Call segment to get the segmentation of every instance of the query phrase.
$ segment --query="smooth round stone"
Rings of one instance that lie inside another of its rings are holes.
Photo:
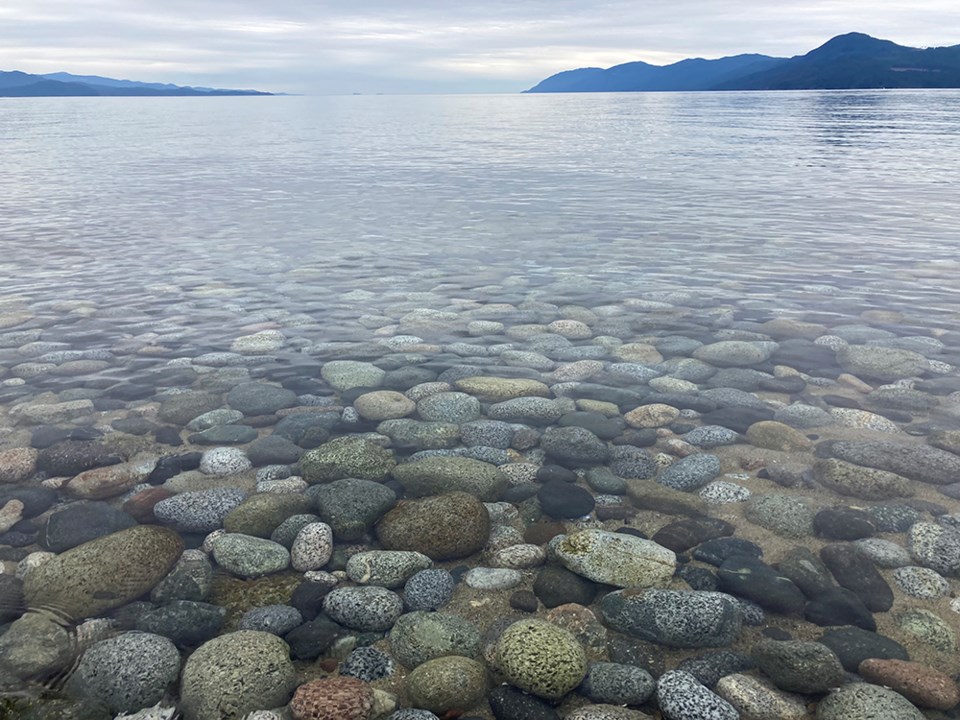
[[[366,683],[352,677],[342,675],[338,676],[323,677],[306,682],[298,687],[289,705],[289,716],[297,720],[361,720],[366,720],[372,716],[376,699],[374,690]],[[395,707],[397,703],[390,701],[387,708]]]
[[[476,397],[460,392],[442,392],[430,396],[419,401],[416,405],[416,410],[422,420],[460,424],[476,421],[481,415],[480,401]]]
[[[245,493],[237,488],[213,488],[208,490],[185,492],[160,501],[153,506],[153,515],[162,523],[172,525],[181,532],[208,533],[222,527],[225,519],[230,512],[244,501]]]
[[[237,410],[226,408],[220,408],[203,414],[193,419],[186,425],[186,429],[196,432],[201,432],[217,426],[237,424],[244,417],[243,413]]]
[[[520,584],[523,580],[523,575],[519,570],[503,568],[474,567],[464,575],[464,582],[470,587],[478,590],[493,591],[510,589]]]
[[[408,611],[427,610],[437,610],[447,604],[452,597],[455,587],[455,580],[448,570],[441,569],[426,569],[416,573],[408,579],[404,586],[403,593],[404,605]]]
[[[730,645],[738,635],[742,625],[742,612],[738,603],[733,597],[719,592],[676,591],[653,589],[637,592],[630,589],[609,593],[601,600],[600,609],[607,625],[613,629],[657,644],[675,648],[721,647]]]
[[[278,525],[276,529],[270,534],[270,539],[288,548],[292,547],[294,541],[301,530],[309,524],[318,522],[320,518],[314,514],[305,513],[291,516]]]
[[[666,426],[675,421],[680,416],[680,411],[672,406],[660,403],[642,405],[630,411],[623,416],[629,426],[636,428],[654,428]]]
[[[105,536],[136,525],[136,521],[128,514],[102,502],[88,502],[68,505],[50,515],[39,534],[38,543],[46,550],[59,553],[99,537]],[[0,508],[10,501],[0,499]]]
[[[928,363],[926,358],[914,351],[886,347],[859,345],[846,345],[837,351],[836,359],[842,369],[858,377],[887,382],[920,375],[927,369]]]
[[[800,696],[786,693],[774,687],[770,683],[752,676],[736,673],[722,678],[716,683],[715,692],[729,703],[740,713],[741,717],[753,720],[806,720],[807,716],[805,699]]]
[[[733,444],[739,441],[740,435],[735,431],[719,425],[704,425],[696,428],[684,434],[682,437],[684,441],[699,448],[708,449]]]
[[[932,569],[943,575],[950,577],[957,577],[960,573],[960,529],[954,528],[947,528],[933,523],[923,522],[917,522],[910,527],[908,538],[909,542],[908,549],[913,559],[919,564]]]
[[[615,705],[641,705],[652,695],[656,687],[654,679],[646,670],[636,666],[605,662],[594,662],[589,665],[588,671],[578,691],[596,703],[607,703]]]
[[[180,687],[181,708],[190,720],[217,720],[222,717],[222,708],[230,707],[234,716],[239,717],[266,707],[276,707],[286,704],[298,683],[296,671],[289,658],[289,647],[283,640],[271,634],[252,631],[239,631],[215,638],[203,644],[188,659],[184,667]]]
[[[368,420],[377,422],[390,419],[402,418],[412,414],[417,408],[417,404],[402,393],[390,390],[383,390],[363,394],[354,400],[353,406],[361,417]]]
[[[791,452],[810,449],[812,443],[803,433],[785,424],[772,420],[756,422],[748,428],[746,434],[746,440],[756,447],[785,452]]]
[[[676,490],[685,491],[695,490],[712,481],[720,474],[721,466],[719,458],[714,455],[705,453],[701,453],[688,456],[674,463],[664,470],[657,479],[659,483]]]
[[[246,453],[252,464],[256,466],[264,466],[281,465],[288,466],[296,462],[302,457],[304,450],[288,439],[276,434],[272,434],[254,440],[246,449]]]
[[[529,569],[543,565],[546,561],[546,552],[538,545],[521,543],[502,548],[491,555],[491,563],[494,567],[518,569]]]
[[[891,541],[878,538],[864,538],[855,542],[856,546],[879,567],[888,568],[899,568],[912,564],[912,559],[906,549]]]
[[[909,654],[901,644],[888,637],[856,627],[837,627],[826,630],[819,639],[819,643],[830,648],[839,659],[844,669],[855,673],[864,659],[872,658],[909,660]]]
[[[237,575],[247,578],[256,578],[286,569],[290,561],[290,554],[284,546],[263,538],[233,533],[227,533],[217,538],[213,545],[213,556],[219,566]]]
[[[610,454],[607,444],[587,429],[579,427],[551,427],[544,432],[540,441],[540,446],[547,455],[563,464],[577,466],[602,464],[608,459]]]
[[[300,494],[282,493],[259,493],[248,496],[224,518],[223,527],[229,533],[237,533],[264,538],[268,538],[277,527],[290,516],[307,512],[311,507],[309,500]]]
[[[406,681],[406,690],[411,702],[419,707],[443,715],[452,709],[471,707],[482,701],[488,687],[488,681],[486,669],[480,662],[464,657],[451,656],[431,660],[421,665],[408,675]]]
[[[913,445],[900,442],[880,441],[838,441],[819,445],[818,450],[825,454],[854,464],[883,470],[901,475],[912,480],[938,485],[947,485],[954,482],[960,470],[960,456],[927,445]]]
[[[0,485],[9,483],[11,484],[21,482],[31,477],[36,472],[37,460],[40,453],[34,448],[25,447],[0,450]]]
[[[434,560],[458,559],[469,556],[483,548],[490,536],[490,524],[489,513],[481,501],[472,495],[459,492],[408,501],[394,508],[381,518],[376,527],[377,536],[386,550],[411,550],[423,553]]]
[[[237,448],[223,447],[217,447],[203,453],[200,464],[200,471],[206,475],[224,476],[238,474],[252,469],[253,465],[243,451]]]
[[[111,713],[131,713],[159,702],[163,697],[169,685],[177,680],[180,669],[180,653],[169,639],[148,633],[130,632],[95,643],[83,655],[75,672],[68,682],[68,691],[90,706],[104,708]]]
[[[693,358],[718,367],[744,367],[761,364],[767,360],[778,347],[777,343],[771,342],[752,342],[731,340],[713,343],[699,347],[692,352]]]
[[[921,608],[912,608],[902,613],[897,619],[898,626],[907,637],[907,642],[914,640],[944,653],[952,654],[957,652],[958,646],[956,632],[951,626],[938,615],[928,610]]]
[[[781,641],[762,639],[753,648],[752,657],[762,671],[778,688],[791,692],[812,693],[821,693],[840,685],[844,676],[844,669],[837,656],[831,649],[820,643],[805,641]]]
[[[822,485],[842,495],[851,496],[869,500],[886,500],[902,497],[907,497],[913,494],[911,483],[908,479],[897,474],[877,469],[864,467],[835,459],[820,459],[814,465],[814,478]]]
[[[226,612],[224,608],[202,602],[177,600],[155,608],[145,610],[135,621],[135,629],[165,636],[181,648],[194,647],[217,635],[222,628]]]
[[[923,720],[924,716],[910,701],[900,694],[886,688],[865,683],[851,683],[832,692],[819,702],[817,708],[817,720],[849,720],[853,718],[871,718],[871,720]]]
[[[400,587],[417,572],[431,567],[433,563],[427,556],[418,552],[404,551],[375,550],[357,553],[349,558],[346,567],[347,575],[357,584],[376,585],[392,589]]]
[[[577,518],[589,515],[594,508],[595,502],[592,494],[587,490],[577,485],[560,481],[544,483],[536,493],[542,510],[545,514],[555,518]]]
[[[950,593],[950,585],[943,577],[933,570],[928,568],[912,566],[904,566],[894,570],[893,577],[896,584],[903,592],[910,596],[925,599],[933,599],[946,596]]]
[[[725,700],[697,681],[693,675],[684,671],[674,670],[664,674],[657,680],[656,696],[659,707],[666,717],[672,720],[739,720],[740,716],[736,709]]]
[[[814,528],[816,535],[827,539],[851,541],[869,537],[876,533],[877,529],[872,517],[869,513],[850,507],[830,507],[819,510],[814,517]]]
[[[321,377],[337,391],[342,392],[357,387],[379,387],[387,372],[371,363],[347,360],[336,360],[325,363],[321,370]]]
[[[310,484],[328,482],[345,478],[357,478],[366,480],[379,481],[386,479],[397,463],[393,453],[370,440],[348,436],[336,438],[304,454],[299,463],[301,476]]]
[[[775,411],[774,420],[797,429],[808,429],[832,424],[834,420],[830,413],[818,407],[799,403],[795,403]]]
[[[542,620],[531,619],[518,621],[509,626],[501,635],[495,646],[494,653],[498,667],[511,684],[534,695],[550,700],[558,700],[579,685],[586,674],[586,658],[583,648],[572,633],[557,626]]]
[[[281,350],[286,340],[284,334],[278,330],[265,330],[249,335],[241,336],[235,339],[231,345],[231,351],[243,355],[265,355]]]
[[[676,557],[673,552],[652,541],[624,534],[592,529],[588,529],[567,536],[553,548],[557,558],[567,569],[593,581],[620,587],[643,588],[667,586],[676,568]]]
[[[504,378],[481,376],[457,379],[454,384],[457,390],[472,395],[483,402],[497,403],[512,399],[530,396],[548,398],[551,394],[548,386],[542,382],[535,380],[523,378]]]
[[[490,419],[514,423],[520,423],[538,426],[549,425],[556,422],[565,412],[564,406],[556,401],[545,397],[525,396],[496,403],[490,406],[487,413]]]
[[[361,586],[334,589],[324,597],[323,609],[334,621],[349,628],[363,632],[383,632],[390,629],[403,612],[403,602],[398,594],[378,586]]]
[[[745,515],[749,521],[766,528],[782,536],[792,538],[801,538],[813,534],[813,523],[814,513],[807,503],[800,499],[790,496],[775,494],[760,496],[754,495],[745,503]]]
[[[290,547],[290,559],[292,567],[299,572],[304,572],[320,569],[329,562],[333,552],[334,533],[328,524],[321,522],[312,522],[303,526],[296,535]]]
[[[407,495],[411,497],[419,497],[454,492],[466,492],[488,502],[497,501],[509,482],[507,477],[494,465],[469,458],[455,457],[432,457],[396,466],[393,472],[393,477],[403,485]]]
[[[953,678],[941,671],[926,665],[907,661],[887,659],[867,659],[860,663],[858,673],[868,682],[883,686],[902,695],[919,707],[950,710],[960,702],[960,690]]]
[[[249,416],[271,415],[279,410],[297,405],[297,397],[294,392],[278,386],[257,382],[249,382],[235,386],[227,395],[227,402],[229,406]]]
[[[271,605],[253,609],[245,613],[240,619],[237,626],[238,630],[252,630],[266,632],[282,637],[295,628],[301,625],[304,621],[302,616],[298,610],[288,605]]]
[[[435,658],[449,656],[477,657],[480,651],[481,641],[480,632],[472,622],[457,615],[440,612],[426,612],[418,611],[402,615],[393,626],[390,633],[391,654],[405,667],[411,669]]]
[[[738,484],[721,480],[710,482],[699,490],[698,495],[709,504],[726,504],[744,502],[748,500],[752,495],[750,490]]]
[[[734,555],[726,559],[717,571],[717,578],[721,590],[756,603],[762,607],[783,614],[799,614],[804,608],[805,598],[802,592],[790,579],[754,557]]]
[[[500,421],[480,420],[466,423],[461,426],[461,438],[464,445],[468,447],[480,446],[506,449],[510,447],[517,429],[516,425]]]
[[[727,560],[736,555],[753,558],[760,558],[764,552],[760,546],[750,541],[741,538],[729,537],[720,537],[708,540],[699,545],[693,552],[693,557],[698,560],[719,567]]]
[[[503,684],[493,689],[487,696],[495,720],[560,720],[560,716],[549,703],[535,696],[524,692],[507,684]],[[570,718],[570,714],[565,717]]]
[[[607,372],[610,378],[617,383],[630,384],[642,384],[646,383],[662,374],[660,370],[640,363],[624,362],[613,363],[607,368]]]
[[[657,474],[658,466],[655,460],[642,448],[625,445],[614,447],[611,452],[610,469],[616,476],[627,479],[641,479],[652,478]]]
[[[384,652],[373,647],[367,646],[355,648],[340,665],[340,675],[356,678],[365,682],[372,682],[392,675],[395,668],[393,660]]]
[[[387,511],[391,509],[396,502],[396,495],[392,489],[374,481],[351,478],[346,478],[329,483],[313,486],[307,494],[315,500],[320,518],[330,525],[336,538],[342,541],[352,541],[361,539]]]

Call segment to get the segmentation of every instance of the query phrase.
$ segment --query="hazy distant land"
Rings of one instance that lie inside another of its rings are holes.
[[[58,97],[81,96],[222,96],[273,95],[271,93],[254,90],[221,89],[201,87],[188,87],[162,83],[150,83],[127,80],[120,80],[98,76],[84,76],[61,72],[40,75],[30,74],[18,71],[0,71],[0,97]]]

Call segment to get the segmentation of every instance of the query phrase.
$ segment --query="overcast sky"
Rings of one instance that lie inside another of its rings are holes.
[[[517,92],[560,70],[589,66],[604,67],[637,59],[662,65],[688,57],[714,58],[748,51],[783,56],[805,53],[837,34],[856,30],[913,47],[960,44],[960,0],[513,0],[63,0],[0,0],[0,69],[39,73],[65,71],[142,80],[319,94],[362,92]]]

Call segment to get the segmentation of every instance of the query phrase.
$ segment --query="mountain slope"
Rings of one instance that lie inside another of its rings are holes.
[[[16,71],[5,72],[0,70],[0,97],[126,96],[222,96],[245,95],[267,95],[271,93],[249,90],[238,90],[184,87],[168,84],[118,80],[96,76],[80,76],[67,73],[53,73],[46,75],[34,75]]]
[[[753,54],[738,55],[714,60],[688,59],[663,67],[640,62],[627,63],[606,69],[590,68],[561,72],[544,80],[525,92],[612,92],[649,91],[819,89],[900,88],[935,88],[960,87],[960,46],[924,49],[910,48],[860,33],[850,33],[833,38],[807,54],[787,59]]]

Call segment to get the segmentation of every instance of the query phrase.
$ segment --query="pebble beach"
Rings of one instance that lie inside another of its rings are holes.
[[[0,303],[0,543],[3,626],[0,645],[7,716],[120,718],[348,720],[458,718],[601,720],[731,720],[955,717],[960,559],[960,305],[930,315],[890,301],[877,310],[859,286],[821,282],[770,289],[724,279],[694,287],[662,276],[644,283],[566,273],[526,275],[479,265],[469,278],[437,270],[383,278],[335,297],[336,334],[317,317],[268,304],[268,298],[214,279],[149,287],[164,310],[123,317],[97,301],[6,296]],[[927,262],[887,279],[891,290],[949,283],[957,265]],[[210,341],[191,326],[204,313],[224,337]]]

